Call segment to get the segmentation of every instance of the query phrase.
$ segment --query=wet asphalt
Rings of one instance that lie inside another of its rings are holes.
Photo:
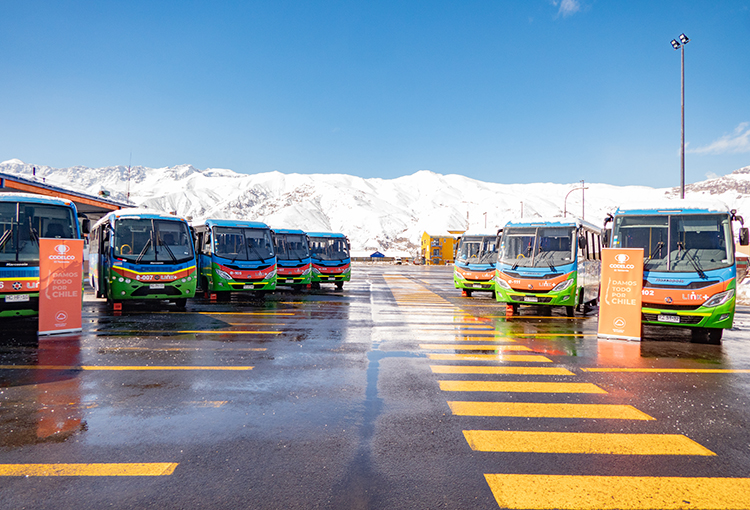
[[[739,306],[734,329],[725,333],[722,345],[693,344],[688,333],[674,328],[648,329],[643,342],[596,341],[596,314],[566,318],[563,311],[528,307],[512,318],[487,293],[464,297],[453,286],[450,267],[355,265],[352,279],[340,292],[326,285],[319,291],[297,293],[283,289],[264,297],[236,295],[231,302],[189,301],[185,312],[163,304],[133,305],[115,313],[90,293],[85,294],[82,334],[37,340],[34,321],[5,322],[0,333],[0,468],[9,467],[0,480],[0,508],[158,508],[363,509],[504,508],[486,482],[485,474],[718,477],[745,478],[750,472],[750,308]],[[714,455],[637,455],[520,451],[477,451],[467,442],[465,430],[684,435]],[[652,420],[457,415],[447,402],[477,402],[610,404],[633,406]],[[561,393],[522,391],[453,391],[441,386],[441,381],[588,383],[604,393]],[[126,465],[172,465],[169,474],[110,476],[104,475],[26,476],[27,466],[72,465],[96,466],[115,463]],[[550,366],[569,371],[572,375],[440,373],[445,366],[518,367]],[[492,343],[506,340],[524,350],[508,351]],[[588,370],[612,367],[652,371],[600,372]]]

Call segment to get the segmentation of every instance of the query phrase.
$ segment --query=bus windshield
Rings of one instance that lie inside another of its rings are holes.
[[[276,234],[274,237],[274,245],[276,249],[277,257],[284,260],[291,260],[296,259],[301,261],[310,256],[310,254],[307,240],[305,235],[299,234]]]
[[[312,256],[317,259],[323,261],[342,261],[349,258],[349,251],[346,239],[342,238],[310,238],[310,251]]]
[[[114,253],[116,257],[135,263],[179,263],[187,261],[194,257],[190,234],[187,226],[183,221],[141,218],[123,218],[115,220]]]
[[[0,207],[0,263],[11,263],[15,262],[38,263],[39,255],[39,237],[72,239],[77,237],[76,219],[71,208],[64,206],[11,202],[1,202]]]
[[[214,254],[219,257],[228,258],[234,261],[263,261],[274,256],[274,251],[271,237],[270,230],[266,229],[231,227],[215,227],[213,231],[214,239]]]
[[[502,253],[498,256],[502,263],[512,265],[514,269],[518,267],[547,267],[552,268],[558,265],[571,264],[574,260],[574,227],[509,227],[503,230],[502,239]]]
[[[644,269],[648,271],[673,272],[696,272],[700,274],[704,271],[732,266],[734,258],[732,234],[729,216],[725,214],[695,214],[691,215],[623,215],[616,218],[613,233],[614,246],[624,248],[644,248]]]
[[[493,264],[497,261],[496,240],[496,236],[465,236],[461,239],[457,257],[457,262],[468,264]]]

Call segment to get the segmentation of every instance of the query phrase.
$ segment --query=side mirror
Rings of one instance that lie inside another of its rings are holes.
[[[603,247],[608,248],[610,244],[610,238],[611,230],[607,229],[603,232],[602,241]]]
[[[750,242],[750,237],[747,226],[739,229],[739,239],[740,245],[745,246],[747,246]]]
[[[89,234],[90,232],[90,220],[87,218],[83,218],[81,222],[81,230],[83,234]]]
[[[587,239],[585,235],[580,235],[578,238],[579,249],[584,250],[587,248]]]

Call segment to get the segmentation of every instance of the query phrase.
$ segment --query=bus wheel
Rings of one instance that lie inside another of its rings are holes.
[[[292,285],[292,292],[296,294],[297,293],[301,293],[303,288],[303,286],[301,285]]]
[[[552,307],[550,306],[541,306],[541,315],[548,317],[552,316]]]
[[[175,304],[177,308],[184,311],[186,309],[187,299],[185,298],[179,298],[174,300],[174,304]]]
[[[573,306],[565,306],[566,312],[567,317],[574,317],[575,313],[575,307]]]
[[[336,282],[336,289],[339,290],[343,290],[343,285],[344,285],[343,281],[339,281],[341,282]]]
[[[462,295],[465,297],[471,297],[472,293],[472,290],[466,289],[465,288],[462,292]]]
[[[320,289],[320,283],[318,282],[314,282],[312,283],[311,284],[311,289],[316,290]]]
[[[695,343],[703,343],[713,345],[720,345],[723,332],[723,328],[691,328],[692,342]]]

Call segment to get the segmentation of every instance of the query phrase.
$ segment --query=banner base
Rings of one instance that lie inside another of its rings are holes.
[[[38,331],[38,336],[44,336],[63,335],[73,333],[78,333],[82,332],[82,328],[74,328],[76,329],[60,330],[42,331]]]

